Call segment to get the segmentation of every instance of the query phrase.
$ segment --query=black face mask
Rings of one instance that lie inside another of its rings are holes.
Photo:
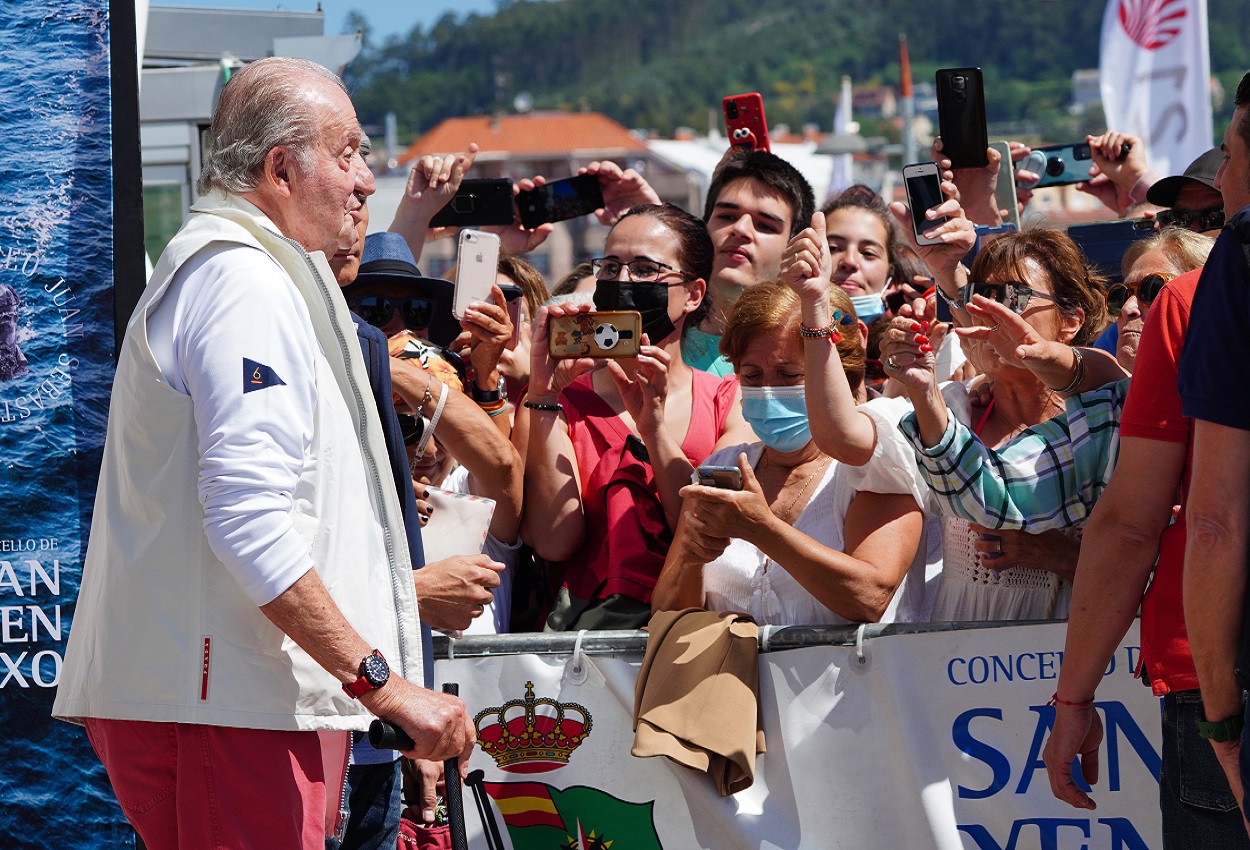
[[[596,310],[634,310],[640,313],[643,333],[647,335],[651,345],[659,345],[677,330],[668,314],[668,285],[660,281],[646,282],[637,282],[597,280],[593,301]]]

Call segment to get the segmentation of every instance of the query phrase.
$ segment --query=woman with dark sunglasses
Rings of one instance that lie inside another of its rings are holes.
[[[1076,244],[1062,231],[1041,229],[1005,234],[983,244],[969,272],[960,262],[975,240],[973,226],[953,197],[930,212],[949,219],[929,232],[939,243],[917,248],[934,273],[939,295],[950,304],[956,327],[987,326],[986,314],[968,310],[974,294],[999,303],[1019,317],[1039,339],[1074,346],[1088,345],[1107,322],[1100,279],[1088,268]],[[1066,618],[1079,550],[1079,526],[1052,529],[1036,535],[1014,530],[994,530],[956,516],[942,502],[944,565],[932,614],[933,620],[971,621]],[[1063,396],[1014,358],[1003,356],[977,334],[960,334],[969,358],[983,374],[965,386],[950,383],[940,395],[926,361],[933,359],[928,351],[917,359],[912,339],[925,317],[916,315],[897,318],[883,343],[885,369],[906,386],[914,405],[938,405],[969,428],[988,448],[1001,448],[1027,429],[1064,412]],[[992,381],[992,402],[973,416],[967,390]],[[894,213],[906,222],[910,213],[900,203]]]
[[[1105,299],[1108,313],[1117,323],[1117,360],[1126,371],[1133,372],[1141,335],[1149,308],[1167,282],[1183,273],[1203,266],[1214,242],[1212,237],[1175,227],[1167,227],[1155,236],[1132,243],[1122,258],[1123,283],[1114,283],[1106,290]]]

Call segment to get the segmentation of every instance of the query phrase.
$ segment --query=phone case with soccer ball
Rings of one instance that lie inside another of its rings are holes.
[[[641,315],[636,311],[603,311],[551,317],[548,326],[548,339],[551,356],[556,359],[567,359],[584,357],[599,358],[621,358],[638,356],[641,336]]]

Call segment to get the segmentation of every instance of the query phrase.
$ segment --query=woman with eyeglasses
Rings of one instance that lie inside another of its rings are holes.
[[[675,206],[646,204],[629,209],[612,227],[605,244],[605,255],[591,263],[596,277],[595,310],[636,310],[641,314],[643,338],[639,356],[625,360],[553,360],[548,345],[548,319],[589,310],[588,305],[548,305],[539,311],[532,340],[530,385],[512,438],[526,448],[523,538],[550,564],[561,583],[546,629],[635,628],[649,620],[651,595],[673,535],[681,505],[680,488],[689,482],[695,465],[710,454],[720,441],[743,442],[749,432],[738,404],[737,382],[690,369],[680,357],[681,332],[708,310],[705,297],[714,251],[704,223]]]
[[[1105,299],[1108,313],[1117,323],[1117,360],[1126,371],[1132,372],[1148,310],[1167,282],[1181,274],[1203,266],[1214,242],[1211,237],[1176,227],[1168,227],[1150,238],[1133,242],[1122,258],[1123,283],[1114,283],[1106,290]]]
[[[988,332],[999,327],[970,305],[974,296],[990,299],[1017,316],[1038,340],[1070,346],[1086,346],[1106,323],[1101,281],[1087,266],[1076,244],[1062,231],[1040,229],[1002,235],[981,246],[969,273],[960,261],[975,239],[973,227],[953,197],[929,212],[932,217],[948,216],[947,221],[928,232],[939,244],[919,247],[935,276],[939,295],[950,304],[957,329],[979,325]],[[1036,534],[1013,529],[995,529],[952,515],[947,502],[940,501],[944,515],[943,570],[932,615],[935,622],[1066,618],[1079,548],[1080,528],[1074,524]],[[934,414],[924,421],[942,423],[943,431],[923,434],[922,450],[936,452],[949,424],[957,419],[990,450],[1002,448],[1023,432],[1064,412],[1064,396],[1076,387],[1045,382],[1008,349],[995,349],[982,333],[959,331],[971,360],[992,384],[993,401],[973,419],[964,385],[951,383],[940,393],[932,372],[932,354],[922,325],[910,316],[901,316],[887,334],[882,348],[885,370],[904,385],[916,409]],[[940,497],[944,483],[929,482]],[[906,208],[894,210],[902,221]],[[918,470],[927,471],[918,454]]]

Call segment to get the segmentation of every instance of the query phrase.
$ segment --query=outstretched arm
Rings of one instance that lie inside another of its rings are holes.
[[[783,255],[781,266],[781,278],[800,298],[802,325],[807,328],[829,330],[827,335],[803,337],[806,394],[813,439],[821,450],[844,463],[860,467],[871,459],[876,441],[876,434],[871,420],[858,411],[835,343],[842,334],[860,334],[858,325],[842,325],[840,311],[835,318],[829,295],[832,262],[825,234],[825,216],[818,212],[813,215],[810,226],[791,239]]]

